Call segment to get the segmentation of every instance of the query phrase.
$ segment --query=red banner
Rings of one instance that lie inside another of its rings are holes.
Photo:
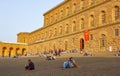
[[[88,41],[89,39],[89,30],[84,30],[84,33],[85,41]]]

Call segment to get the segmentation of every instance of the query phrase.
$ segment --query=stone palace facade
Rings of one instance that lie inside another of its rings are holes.
[[[116,50],[120,49],[120,0],[64,0],[64,1],[48,11],[49,12],[44,13],[44,22],[43,27],[31,32],[22,32],[17,35],[18,37],[17,42],[20,43],[24,43],[27,45],[20,45],[16,44],[16,46],[19,46],[27,48],[25,49],[27,53],[34,53],[45,52],[45,51],[61,49],[65,51],[68,51],[76,49],[80,51],[81,50],[85,50],[83,51],[94,53],[94,54],[112,52],[116,52]],[[6,50],[4,49],[7,49],[7,46],[2,46],[1,49],[1,55],[5,53],[2,52]],[[17,47],[14,49],[17,50]],[[16,54],[15,52],[14,56]],[[9,49],[10,51],[10,46]]]

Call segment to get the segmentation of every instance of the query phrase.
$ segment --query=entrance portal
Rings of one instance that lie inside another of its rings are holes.
[[[80,50],[84,49],[84,39],[82,39],[84,38],[80,39]]]

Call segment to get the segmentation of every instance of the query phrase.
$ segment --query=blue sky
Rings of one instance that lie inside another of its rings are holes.
[[[35,30],[43,26],[43,22],[44,20],[43,15],[44,13],[60,3],[64,1],[65,0],[0,0],[0,41],[17,42],[17,34],[20,32],[30,32]]]

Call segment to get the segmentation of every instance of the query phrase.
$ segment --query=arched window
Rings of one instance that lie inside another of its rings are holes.
[[[67,23],[66,25],[66,33],[70,32],[69,31],[69,27]]]
[[[85,19],[81,18],[81,29],[84,29],[84,20]]]
[[[94,0],[90,0],[90,5],[93,5],[94,4]]]
[[[45,36],[47,39],[47,32],[46,30]]]
[[[55,18],[56,20],[57,22],[58,17],[57,12]]]
[[[51,24],[53,21],[53,16],[51,16]]]
[[[75,14],[76,10],[76,3],[74,3],[73,7],[73,11]]]
[[[63,18],[63,10],[61,10],[61,14],[60,12],[61,15],[61,18]]]
[[[115,36],[119,36],[119,29],[115,29]]]
[[[73,21],[73,31],[76,31],[76,23],[77,22]]]
[[[120,10],[119,6],[115,6],[115,20],[118,20],[120,16]]]
[[[90,17],[90,26],[94,26],[94,16],[92,14]]]
[[[105,45],[105,41],[106,37],[105,34],[102,34],[101,37],[101,46],[104,47]]]
[[[101,13],[101,22],[102,24],[106,22],[106,13],[107,12],[103,11]]]
[[[44,39],[44,33],[42,33],[42,39]]]
[[[84,7],[84,0],[81,0],[81,9],[85,8]]]
[[[60,32],[58,33],[62,34],[62,26],[60,26]]]
[[[69,7],[67,7],[66,12],[67,17],[69,14]]]

